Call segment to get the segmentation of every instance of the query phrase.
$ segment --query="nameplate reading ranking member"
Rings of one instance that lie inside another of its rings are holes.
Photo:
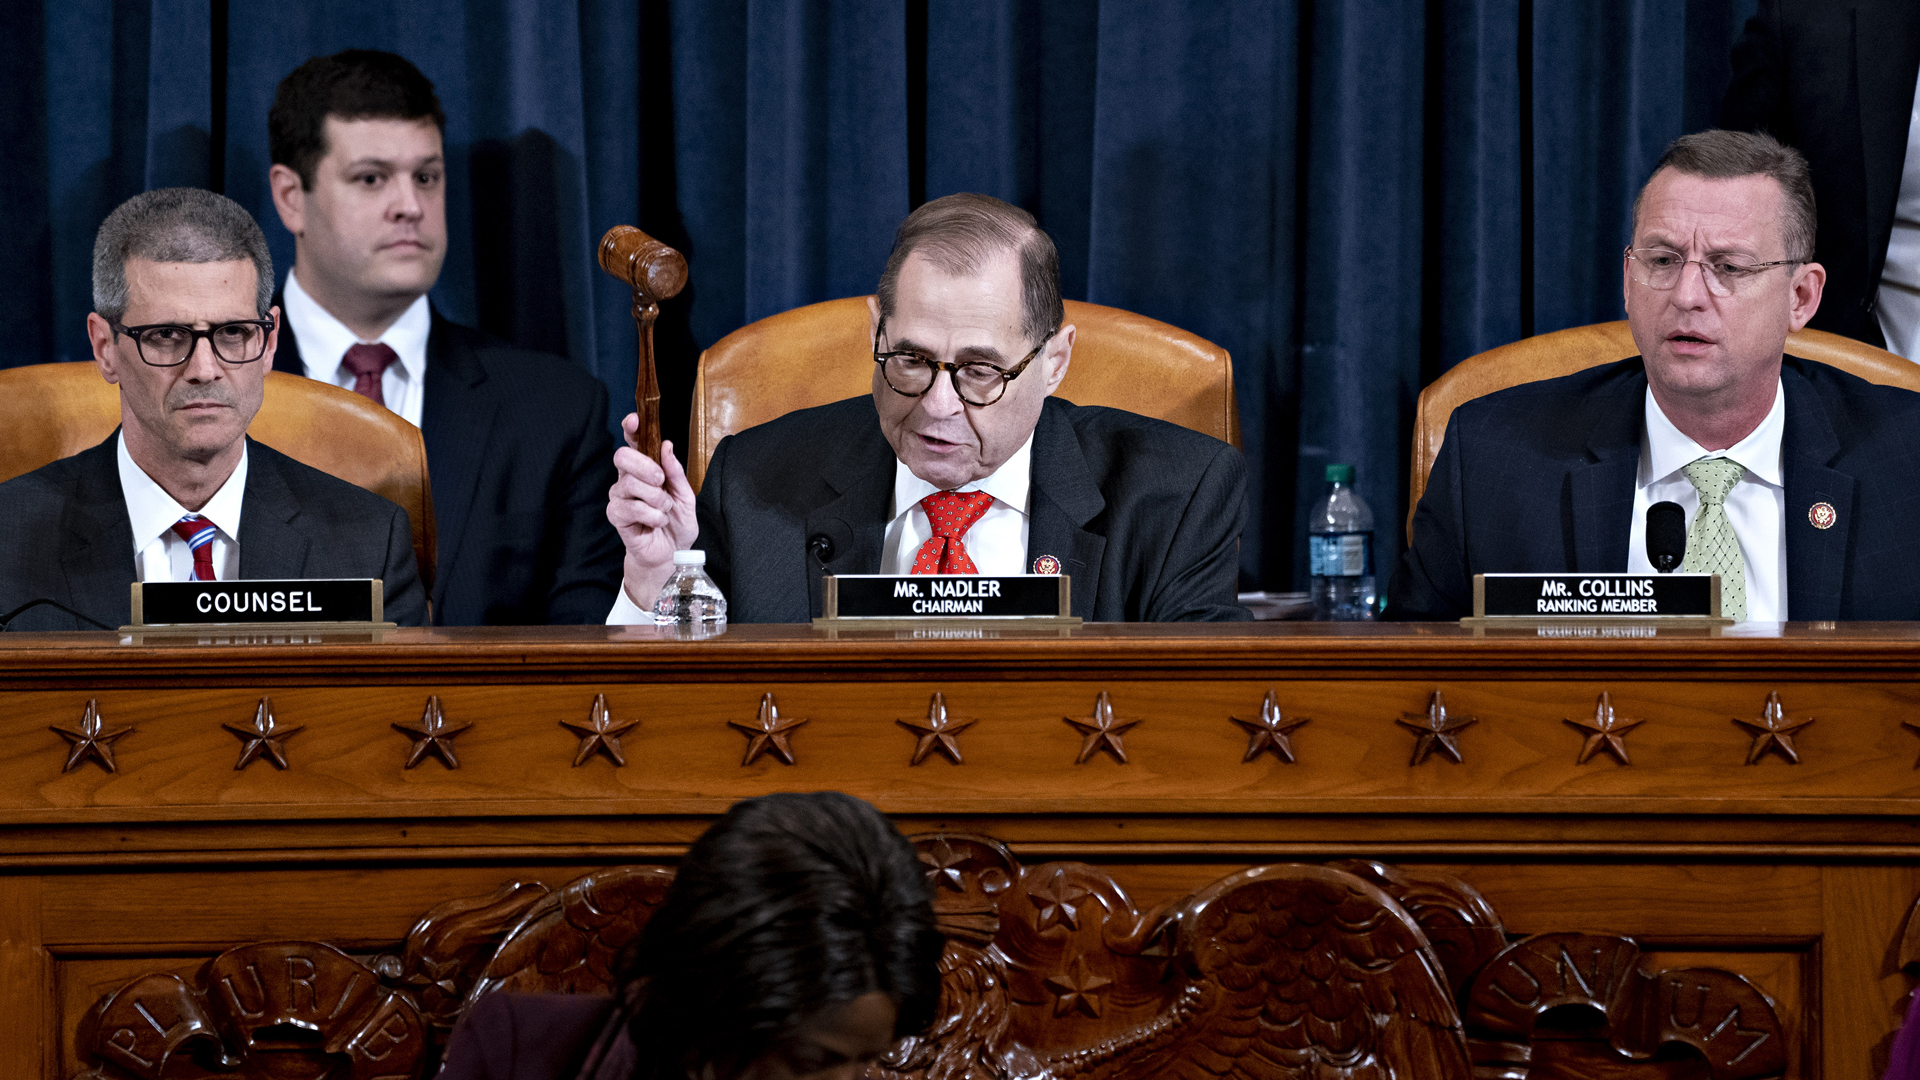
[[[1475,576],[1475,616],[1483,618],[1578,618],[1717,617],[1721,614],[1718,575],[1686,573],[1658,574],[1555,574],[1484,574]]]

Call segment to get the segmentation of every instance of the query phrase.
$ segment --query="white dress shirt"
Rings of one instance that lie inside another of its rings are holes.
[[[1646,393],[1641,452],[1629,544],[1628,573],[1655,573],[1645,550],[1646,512],[1651,505],[1665,500],[1679,504],[1685,511],[1689,534],[1700,507],[1698,492],[1682,470],[1701,458],[1724,457],[1741,465],[1746,471],[1728,495],[1724,506],[1738,539],[1745,564],[1746,622],[1781,622],[1789,618],[1786,605],[1785,498],[1781,450],[1784,427],[1784,388],[1777,385],[1773,405],[1758,427],[1730,449],[1709,452],[1676,428],[1657,404],[1650,389]]]
[[[193,556],[189,544],[172,531],[174,525],[190,513],[179,504],[131,458],[122,432],[116,440],[119,477],[132,530],[136,580],[143,582],[181,582],[193,580]],[[211,558],[216,580],[233,581],[238,577],[239,557],[237,539],[240,527],[249,459],[243,441],[241,458],[226,482],[197,513],[216,527]]]
[[[428,339],[431,331],[431,312],[427,298],[422,294],[374,342],[365,342],[302,289],[294,272],[289,271],[283,291],[283,309],[286,322],[294,333],[309,377],[351,390],[358,377],[341,365],[347,350],[356,344],[384,343],[395,352],[398,359],[383,372],[381,390],[385,406],[417,427],[421,424]]]
[[[1910,119],[1903,171],[1885,263],[1876,298],[1876,314],[1890,351],[1910,359],[1920,360],[1920,81],[1917,81],[1916,97]]]
[[[986,491],[995,498],[990,506],[961,539],[980,575],[1016,575],[1030,572],[1026,559],[1030,504],[1032,434],[1018,450],[991,475],[950,490],[961,492]],[[889,521],[885,528],[880,573],[892,575],[910,572],[920,547],[932,536],[931,526],[920,500],[941,489],[915,475],[905,464],[896,460],[896,473]],[[630,599],[623,584],[606,622],[610,625],[631,625],[652,622],[652,615]]]

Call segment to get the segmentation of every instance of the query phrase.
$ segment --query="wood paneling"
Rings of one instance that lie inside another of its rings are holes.
[[[1741,973],[1776,1003],[1794,1076],[1865,1077],[1879,1068],[1910,984],[1892,954],[1920,885],[1920,736],[1920,626],[1796,626],[1758,637],[1665,634],[1645,640],[1473,634],[1454,627],[1086,627],[1067,636],[1006,631],[832,634],[801,627],[740,627],[701,643],[618,627],[396,632],[379,642],[134,642],[103,634],[0,637],[0,1076],[71,1075],[77,1014],[135,973],[192,971],[223,948],[257,940],[316,939],[361,957],[388,950],[434,905],[521,879],[557,887],[601,867],[670,864],[712,817],[736,799],[775,790],[841,789],[873,800],[910,832],[969,832],[1000,838],[1027,864],[1078,860],[1110,876],[1142,912],[1178,900],[1244,866],[1366,857],[1460,877],[1490,900],[1513,936],[1573,930],[1634,938],[1657,966]],[[91,699],[108,725],[136,728],[115,743],[116,772],[89,761],[63,773],[68,743],[48,727],[76,725]],[[1462,758],[1411,764],[1417,734],[1396,721],[1424,714],[1435,692],[1470,725],[1453,733]],[[457,770],[431,756],[406,769],[412,740],[392,726],[419,722],[431,696],[456,724]],[[1775,692],[1788,718],[1815,720],[1795,733],[1798,765],[1773,752],[1748,765],[1749,730]],[[764,693],[784,716],[809,721],[788,733],[795,763],[741,760]],[[286,770],[262,757],[236,770],[245,744],[222,724],[248,727],[263,696],[285,729]],[[919,735],[896,720],[925,720],[936,692],[952,717],[975,721],[955,735],[964,765],[935,752],[911,764]],[[1125,765],[1103,749],[1079,764],[1085,719],[1105,692],[1124,731]],[[1578,762],[1601,694],[1623,720],[1630,766],[1602,751]],[[1292,764],[1269,751],[1243,760],[1267,694],[1288,720]],[[574,764],[598,695],[621,731],[623,767],[601,753]]]

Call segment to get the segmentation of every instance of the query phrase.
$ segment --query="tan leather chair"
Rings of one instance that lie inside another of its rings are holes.
[[[400,505],[409,515],[422,586],[431,589],[435,559],[435,533],[426,457],[420,431],[392,412],[355,393],[300,376],[269,371],[262,406],[248,431],[254,439],[314,468],[374,492]],[[69,362],[0,369],[0,475],[0,483],[95,446],[107,438],[121,421],[119,388],[104,381],[93,362]]]
[[[871,393],[873,366],[866,298],[854,297],[805,306],[757,321],[726,336],[702,353],[695,385],[688,453],[689,478],[697,491],[710,459],[721,438],[796,410]],[[1158,418],[1240,445],[1240,435],[1229,353],[1209,341],[1162,322],[1120,309],[1066,300],[1066,322],[1078,328],[1071,364],[1057,394],[1077,404],[1115,407]]]
[[[1412,452],[1411,495],[1407,519],[1408,543],[1412,542],[1413,516],[1444,438],[1452,411],[1469,400],[1515,385],[1562,376],[1639,354],[1625,320],[1577,327],[1525,339],[1469,357],[1430,384],[1419,396]],[[1846,337],[1811,329],[1789,335],[1786,353],[1833,366],[1870,382],[1920,391],[1920,364]]]

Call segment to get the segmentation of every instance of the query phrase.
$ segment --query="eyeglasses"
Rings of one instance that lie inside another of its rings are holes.
[[[917,353],[901,351],[882,352],[879,346],[885,332],[884,316],[876,328],[874,344],[874,359],[890,389],[903,396],[921,397],[931,390],[940,370],[948,372],[957,394],[964,403],[978,407],[990,406],[1002,398],[1008,383],[1019,376],[1040,353],[1058,331],[1057,327],[1043,335],[1039,344],[1011,369],[980,361],[954,363],[935,360]]]
[[[258,361],[264,356],[268,339],[275,325],[271,319],[225,322],[201,331],[179,324],[150,324],[128,327],[115,320],[108,320],[110,327],[118,334],[124,334],[133,340],[141,360],[149,366],[172,367],[185,363],[203,337],[208,341],[215,356],[226,364],[239,365]]]
[[[1720,297],[1731,297],[1756,280],[1761,273],[1773,267],[1797,265],[1805,260],[1783,260],[1755,263],[1745,261],[1736,256],[1724,254],[1711,255],[1701,260],[1689,260],[1681,253],[1658,247],[1626,248],[1625,257],[1636,264],[1633,273],[1635,281],[1654,289],[1664,291],[1676,288],[1687,264],[1701,265],[1706,286],[1711,294]]]

